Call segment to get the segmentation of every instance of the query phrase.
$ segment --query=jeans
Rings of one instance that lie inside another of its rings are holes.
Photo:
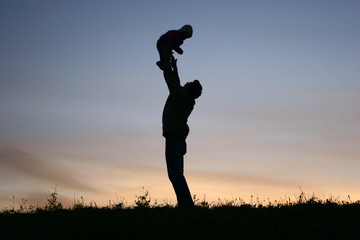
[[[179,207],[188,206],[193,206],[194,204],[185,178],[183,174],[184,172],[184,156],[186,152],[186,142],[184,138],[172,135],[166,137],[166,142],[165,153],[167,166],[168,176],[172,184],[176,194],[177,198],[178,205]]]

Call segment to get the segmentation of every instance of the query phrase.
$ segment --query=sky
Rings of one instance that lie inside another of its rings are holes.
[[[266,200],[293,199],[302,192],[319,197],[360,200],[360,2],[348,0],[257,1],[207,1],[203,0],[179,1],[139,1],[1,0],[0,8],[0,207],[18,206],[25,199],[32,204],[45,204],[47,196],[56,189],[62,202],[69,205],[82,197],[86,203],[93,201],[100,205],[125,201],[130,205],[144,190],[148,190],[152,199],[160,203],[176,204],[175,195],[167,176],[161,125],[161,116],[168,92],[161,70],[155,64],[159,57],[156,47],[157,39],[167,31],[190,23],[194,29],[193,37],[184,41],[182,55],[175,54],[182,84],[197,79],[203,84],[203,91],[189,119],[190,133],[187,139],[188,150],[185,156],[185,173],[191,193],[210,201],[240,199],[248,200],[252,195]]]

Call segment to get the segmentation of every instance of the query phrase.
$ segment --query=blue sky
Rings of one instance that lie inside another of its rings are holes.
[[[182,84],[199,78],[204,89],[189,120],[191,130],[188,140],[188,153],[185,160],[185,172],[192,194],[205,195],[210,199],[257,196],[277,199],[298,194],[300,185],[304,191],[322,196],[330,195],[360,199],[359,173],[360,167],[360,40],[360,3],[355,1],[1,1],[0,6],[0,189],[0,206],[12,204],[12,196],[35,202],[45,201],[47,192],[57,188],[64,201],[71,202],[75,195],[104,204],[123,195],[130,203],[143,186],[148,189],[154,198],[175,203],[175,196],[167,176],[164,155],[164,140],[161,135],[161,113],[168,93],[161,72],[155,65],[158,55],[155,45],[158,38],[168,30],[191,24],[195,30],[193,36],[182,44],[184,55],[176,55]]]

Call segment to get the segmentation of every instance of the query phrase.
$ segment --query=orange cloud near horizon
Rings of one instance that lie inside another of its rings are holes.
[[[176,205],[176,199],[170,182],[167,177],[165,165],[161,167],[150,167],[143,165],[117,163],[112,165],[105,165],[100,162],[89,164],[79,172],[60,163],[50,164],[36,155],[19,149],[8,148],[2,150],[0,155],[1,159],[0,164],[1,168],[12,174],[22,186],[8,189],[4,188],[0,195],[0,205],[3,207],[12,205],[14,195],[18,206],[22,199],[27,199],[30,204],[46,205],[46,199],[56,186],[59,195],[59,199],[65,205],[71,206],[82,197],[87,204],[93,201],[100,205],[107,205],[110,201],[114,203],[124,200],[128,205],[132,205],[137,196],[142,195],[142,187],[148,190],[153,201],[156,199],[159,204],[165,202]],[[360,192],[352,186],[345,190],[341,185],[333,186],[313,183],[311,179],[307,181],[281,176],[276,177],[256,174],[232,173],[206,170],[202,171],[185,170],[191,193],[201,199],[205,196],[207,201],[216,203],[219,199],[223,200],[242,199],[249,202],[251,196],[258,197],[263,201],[284,199],[290,197],[293,201],[300,193],[299,185],[306,194],[314,194],[322,199],[331,196],[346,199],[349,194],[352,200],[360,199]]]

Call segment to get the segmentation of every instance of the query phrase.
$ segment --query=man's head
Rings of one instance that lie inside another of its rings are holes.
[[[193,82],[189,82],[184,85],[188,90],[190,94],[190,95],[193,99],[197,99],[200,95],[201,97],[202,91],[202,86],[198,80],[194,80]]]

